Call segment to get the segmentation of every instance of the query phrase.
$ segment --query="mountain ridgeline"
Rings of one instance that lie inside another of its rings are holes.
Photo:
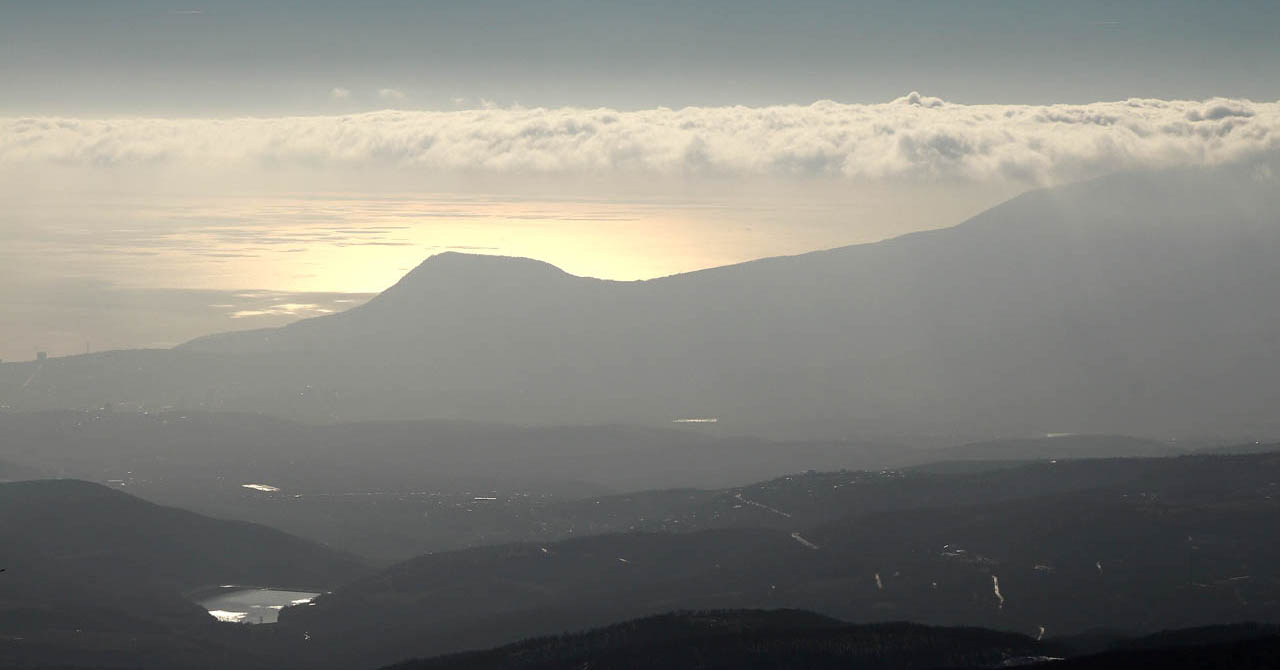
[[[256,411],[320,420],[423,417],[548,424],[663,423],[686,417],[711,417],[736,434],[785,435],[790,439],[909,432],[983,436],[1056,432],[1249,435],[1279,430],[1276,345],[1280,345],[1280,220],[1280,194],[1273,179],[1234,169],[1126,175],[1024,194],[955,227],[799,256],[773,258],[645,281],[621,282],[576,277],[534,260],[449,253],[433,256],[369,303],[343,313],[300,321],[286,327],[203,337],[171,351],[117,352],[0,367],[0,399],[14,408],[97,406],[112,401]]]

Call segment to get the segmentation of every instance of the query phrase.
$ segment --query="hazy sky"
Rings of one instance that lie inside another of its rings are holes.
[[[1019,192],[1113,172],[1235,162],[1280,152],[1280,3],[1272,2],[668,2],[4,2],[0,2],[0,358],[30,358],[38,347],[63,354],[93,348],[170,344],[211,330],[272,324],[347,306],[384,287],[429,254],[448,249],[535,256],[579,274],[633,280],[754,258],[876,240],[914,230],[952,225]]]
[[[1280,99],[1280,82],[1276,76],[1280,4],[1270,1],[1004,1],[862,2],[843,0],[654,0],[643,2],[572,0],[373,1],[367,2],[224,0],[218,2],[6,0],[0,18],[0,113],[82,115],[149,114],[197,116],[308,114],[402,106],[439,109],[477,105],[482,100],[531,106],[603,106],[619,108],[784,104],[829,99],[845,102],[884,102],[913,90],[964,103],[1079,103],[1135,97],[1168,98],[1243,97],[1258,100]]]

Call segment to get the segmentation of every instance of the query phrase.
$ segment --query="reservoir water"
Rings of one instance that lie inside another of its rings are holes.
[[[305,604],[321,594],[313,592],[281,590],[265,588],[251,588],[229,585],[224,587],[217,593],[197,602],[219,621],[252,624],[276,623],[280,609],[288,606]]]

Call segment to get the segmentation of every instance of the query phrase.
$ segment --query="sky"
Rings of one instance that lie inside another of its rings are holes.
[[[880,240],[907,232],[953,225],[1022,191],[1127,171],[1250,161],[1280,151],[1280,2],[729,2],[255,2],[0,1],[0,359],[28,359],[39,349],[60,355],[105,348],[171,345],[210,331],[277,324],[358,304],[434,252],[453,250],[537,257],[579,274],[629,281],[774,255]]]
[[[492,102],[499,105],[608,107],[629,110],[657,107],[802,104],[825,99],[857,103],[886,102],[914,90],[960,103],[1081,103],[1132,98],[1199,99],[1217,96],[1270,100],[1280,98],[1274,70],[1280,6],[1267,0],[1211,2],[1168,0],[1160,2],[992,0],[871,2],[843,0],[653,0],[641,2],[574,0],[371,1],[357,3],[322,0],[7,1],[0,24],[0,114],[219,116],[341,113],[393,106],[442,109]]]

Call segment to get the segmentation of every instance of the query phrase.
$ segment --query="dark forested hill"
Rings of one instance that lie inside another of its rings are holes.
[[[252,580],[247,574],[297,574],[326,565],[348,575],[340,560],[280,534],[150,505],[103,487],[68,481],[27,482],[0,487],[9,571],[0,575],[9,585],[5,623],[14,634],[91,627],[112,641],[150,626],[159,641],[145,648],[172,651],[177,640],[235,650],[277,667],[348,668],[480,648],[681,609],[798,608],[856,622],[901,621],[1010,630],[1026,635],[1064,635],[1102,629],[1135,632],[1236,621],[1280,622],[1280,544],[1268,530],[1280,524],[1280,453],[1061,461],[950,473],[904,471],[806,473],[716,492],[662,491],[560,503],[584,529],[637,528],[633,531],[555,541],[516,543],[429,554],[336,586],[312,606],[285,610],[279,623],[248,635],[235,625],[192,634],[209,619],[176,595],[175,585]],[[264,549],[279,557],[259,560]]]
[[[794,610],[715,610],[664,614],[579,633],[532,639],[490,650],[408,661],[391,666],[387,670],[544,670],[587,667],[602,670],[638,670],[656,668],[687,670],[803,668],[810,669],[865,668],[872,669],[1029,667],[1051,669],[1104,669],[1161,668],[1169,670],[1211,669],[1256,670],[1275,667],[1280,658],[1280,634],[1274,626],[1243,625],[1171,630],[1146,638],[1114,640],[1103,651],[1078,651],[1071,640],[1036,640],[1030,637],[975,628],[944,628],[905,623],[853,625],[807,612]]]
[[[107,487],[78,480],[43,480],[0,484],[0,550],[8,561],[37,564],[100,581],[130,584],[149,583],[184,589],[223,583],[330,586],[356,575],[363,568],[358,560],[275,530],[249,523],[213,519],[183,510],[155,505]],[[9,580],[21,580],[17,570],[9,569]]]
[[[683,517],[695,532],[626,533],[540,544],[518,544],[428,555],[351,584],[282,619],[282,628],[309,631],[320,663],[351,654],[382,660],[471,648],[680,608],[790,607],[808,609],[854,621],[908,620],[940,625],[969,625],[1059,635],[1099,628],[1146,631],[1241,620],[1280,621],[1280,543],[1268,529],[1280,524],[1280,455],[1263,455],[1050,463],[958,475],[808,474],[727,493],[723,512],[770,520],[751,527],[735,523],[716,529],[715,513]],[[378,624],[361,613],[379,612]]]
[[[931,627],[901,623],[855,626],[804,611],[684,611],[631,621],[579,634],[534,639],[496,649],[407,662],[393,666],[391,670],[543,670],[588,667],[600,670],[642,670],[654,668],[720,670],[760,670],[776,668],[898,670],[1000,665],[1006,660],[1036,656],[1046,647],[1025,636],[977,629]]]
[[[1272,636],[1262,638],[1198,645],[1175,645],[1170,647],[1141,649],[1124,649],[1034,666],[1038,670],[1131,670],[1135,668],[1159,668],[1163,670],[1269,670],[1280,666],[1280,637]]]
[[[45,480],[0,484],[0,608],[0,667],[190,668],[273,667],[234,630],[219,626],[205,611],[182,595],[185,590],[217,584],[288,585],[328,588],[360,574],[364,567],[352,558],[274,530],[248,523],[216,520],[179,509],[158,506],[96,484],[73,480]]]

